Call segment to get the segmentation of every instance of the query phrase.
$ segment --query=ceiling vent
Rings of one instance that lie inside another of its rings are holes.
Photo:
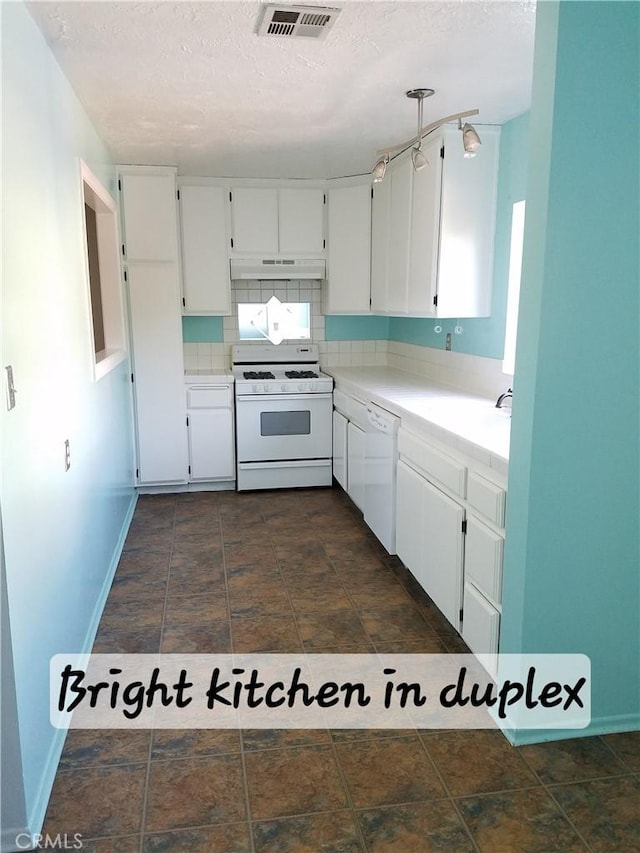
[[[283,5],[267,5],[257,35],[296,38],[323,39],[331,28],[340,11],[338,8],[315,6]]]

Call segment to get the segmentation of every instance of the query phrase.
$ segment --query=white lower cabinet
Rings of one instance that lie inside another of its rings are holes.
[[[465,543],[465,579],[473,584],[496,602],[501,602],[503,551],[504,538],[473,515],[469,513],[467,520]]]
[[[365,431],[352,422],[348,422],[347,435],[348,448],[347,461],[347,492],[352,500],[360,510],[364,510],[365,486]]]
[[[424,538],[422,572],[417,578],[434,602],[449,621],[458,631],[461,627],[462,601],[463,555],[463,524],[465,513],[464,508],[426,480],[424,488],[422,534]]]
[[[333,414],[333,476],[342,488],[346,491],[348,490],[347,469],[347,441],[348,421],[346,417],[338,411],[334,409]]]
[[[504,509],[506,490],[498,475],[492,480],[490,471],[478,472],[478,463],[457,453],[449,454],[444,449],[402,429],[399,434],[399,456],[397,480],[397,514],[396,543],[398,556],[449,621],[462,635],[474,654],[491,656],[484,661],[488,669],[493,669],[492,658],[499,652],[504,534]],[[467,483],[474,485],[467,492]]]
[[[447,496],[424,477],[401,460],[398,464],[397,485],[397,512],[396,545],[398,554],[405,565],[454,627],[460,629],[460,613],[462,606],[463,548],[463,525],[465,510],[461,505]]]
[[[495,657],[498,651],[499,639],[500,613],[472,583],[465,583],[463,606],[464,619],[462,635],[465,641],[474,654],[486,656],[487,669],[492,672],[496,671]]]
[[[417,578],[422,569],[423,538],[422,533],[421,520],[424,516],[423,506],[424,478],[402,461],[399,461],[397,467],[396,540],[396,549],[398,555],[404,564]]]
[[[345,394],[339,390],[334,390],[333,433],[333,475],[358,508],[364,512],[365,496],[365,458],[366,450],[364,425],[366,417],[366,406],[361,402]]]
[[[189,481],[226,481],[235,480],[234,424],[233,415],[233,397],[231,385],[187,385],[187,417],[189,456]]]

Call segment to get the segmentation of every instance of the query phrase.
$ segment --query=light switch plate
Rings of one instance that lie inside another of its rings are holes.
[[[6,392],[7,410],[9,411],[16,407],[16,392],[13,377],[13,369],[11,365],[5,366],[5,386]]]

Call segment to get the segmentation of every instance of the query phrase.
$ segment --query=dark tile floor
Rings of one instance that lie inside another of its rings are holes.
[[[70,731],[52,795],[44,829],[51,835],[82,833],[85,851],[96,853],[245,853],[420,853],[424,851],[468,851],[546,853],[640,851],[640,733],[577,739],[515,749],[496,731],[237,731],[231,730],[141,731]],[[94,652],[363,652],[465,652],[464,644],[395,558],[388,558],[341,490],[317,489],[238,494],[229,492],[140,497],[95,644]]]

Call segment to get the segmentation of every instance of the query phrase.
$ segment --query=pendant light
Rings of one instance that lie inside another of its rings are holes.
[[[429,164],[422,150],[422,130],[423,102],[426,97],[430,97],[435,93],[433,89],[427,88],[419,88],[407,91],[405,95],[409,98],[418,100],[418,124],[417,135],[418,143],[413,149],[411,156],[413,165],[415,171],[419,171]]]

